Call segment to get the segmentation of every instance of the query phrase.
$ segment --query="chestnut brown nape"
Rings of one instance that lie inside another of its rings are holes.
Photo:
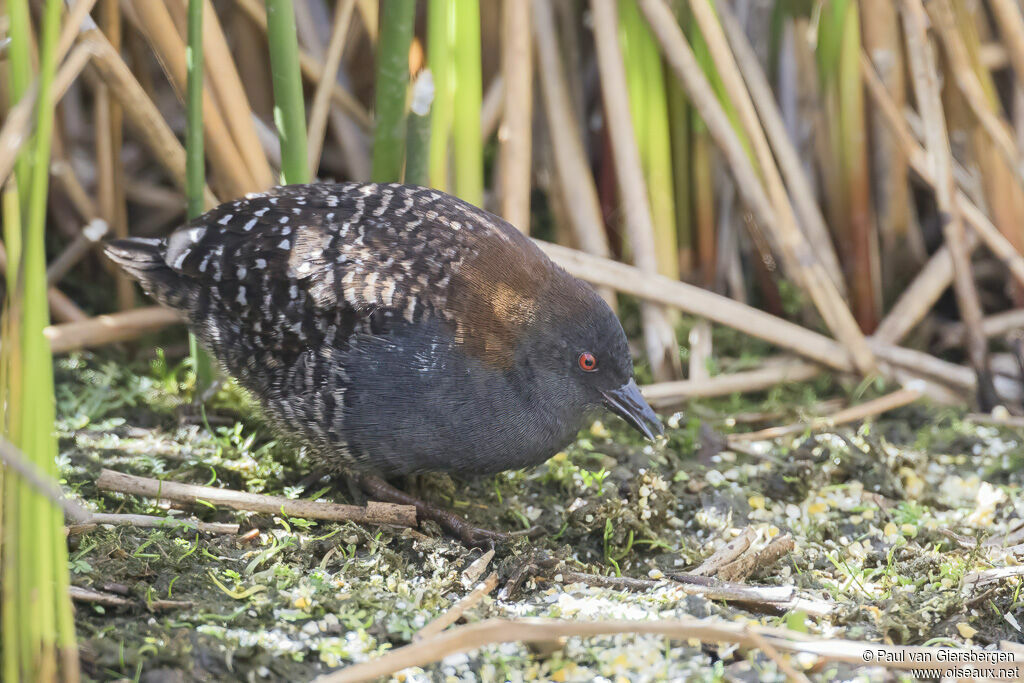
[[[540,463],[573,439],[588,409],[604,403],[649,436],[661,426],[631,383],[632,366],[622,329],[613,313],[590,288],[551,262],[534,244],[503,220],[439,191],[414,186],[351,183],[287,186],[219,206],[161,240],[130,239],[111,242],[106,251],[159,302],[183,312],[197,337],[238,381],[255,395],[278,432],[304,445],[324,465],[394,474],[436,470],[492,472]],[[581,372],[576,361],[582,351],[598,354],[599,371]]]

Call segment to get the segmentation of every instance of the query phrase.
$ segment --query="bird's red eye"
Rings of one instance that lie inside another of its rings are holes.
[[[597,368],[597,359],[591,352],[584,352],[579,355],[578,361],[579,367],[586,372],[594,372]]]

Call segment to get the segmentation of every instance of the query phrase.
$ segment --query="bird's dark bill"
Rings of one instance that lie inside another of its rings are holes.
[[[646,402],[634,380],[631,379],[628,383],[614,390],[602,392],[605,400],[605,404],[609,409],[623,418],[632,426],[649,439],[654,440],[656,435],[661,435],[665,432],[658,417]]]

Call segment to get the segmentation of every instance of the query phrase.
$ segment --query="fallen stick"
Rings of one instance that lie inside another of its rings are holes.
[[[67,533],[72,534],[79,534],[93,529],[100,525],[129,526],[144,528],[161,528],[165,527],[193,529],[200,532],[225,535],[233,535],[238,533],[240,528],[239,524],[202,522],[194,519],[134,514],[93,513],[82,521],[67,527]]]
[[[786,629],[755,626],[714,619],[569,621],[563,620],[530,618],[513,620],[493,619],[452,629],[436,637],[398,648],[382,656],[315,679],[318,683],[352,683],[372,680],[412,667],[422,667],[454,654],[475,650],[487,645],[509,642],[549,642],[568,637],[590,637],[623,634],[641,634],[658,635],[681,641],[694,639],[704,643],[731,643],[746,647],[757,647],[759,642],[767,642],[778,651],[810,653],[828,661],[840,661],[855,665],[904,670],[921,667],[920,662],[939,662],[940,653],[947,655],[953,651],[971,657],[962,661],[969,662],[970,669],[997,672],[1015,661],[1013,652],[1002,650],[984,650],[978,647],[952,649],[929,646],[899,646],[809,635]],[[755,641],[752,632],[764,640]]]
[[[325,502],[287,499],[283,497],[263,495],[218,488],[165,481],[121,473],[104,468],[95,483],[99,489],[185,503],[195,503],[201,501],[234,509],[312,519],[335,521],[351,521],[364,524],[380,524],[412,527],[416,526],[416,512],[413,506],[376,502],[369,502],[363,507]]]
[[[790,663],[784,658],[779,653],[767,640],[758,633],[752,629],[748,628],[747,633],[754,642],[756,647],[764,652],[778,667],[787,677],[787,681],[799,683],[810,683],[810,679],[804,674],[794,669]]]
[[[921,398],[923,392],[913,388],[903,388],[873,400],[841,410],[832,415],[807,422],[802,422],[745,433],[727,435],[728,443],[768,440],[809,431],[818,431],[860,420],[886,412],[909,404]]]
[[[413,636],[413,642],[433,637],[440,633],[460,619],[464,613],[475,606],[496,588],[498,581],[498,576],[496,572],[492,572],[486,579],[478,584],[473,590],[460,600],[447,611],[426,625]]]

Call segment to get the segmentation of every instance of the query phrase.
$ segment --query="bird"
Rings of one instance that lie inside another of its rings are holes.
[[[156,302],[181,312],[199,341],[237,382],[254,396],[276,431],[301,443],[328,470],[350,470],[391,477],[437,470],[469,476],[538,465],[571,443],[594,410],[607,407],[650,440],[663,433],[663,426],[638,389],[626,335],[616,315],[595,290],[554,263],[527,237],[503,219],[439,190],[402,184],[322,183],[282,186],[218,206],[160,239],[135,237],[108,242],[106,251]]]

